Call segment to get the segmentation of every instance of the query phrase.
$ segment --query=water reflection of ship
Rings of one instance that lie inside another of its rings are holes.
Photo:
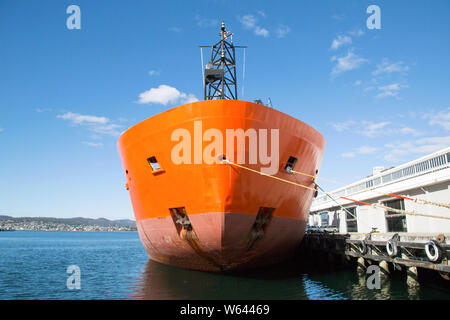
[[[368,289],[367,284],[367,275],[360,276],[350,270],[315,269],[310,266],[306,267],[294,261],[264,270],[256,270],[251,273],[227,274],[207,273],[177,268],[148,260],[142,273],[131,290],[130,299],[162,300],[183,299],[189,300],[228,299],[273,299],[314,300],[318,299],[335,300],[349,299],[354,300],[420,299],[424,296],[421,288],[406,288],[403,280],[398,279],[382,280],[380,289]]]
[[[136,284],[131,290],[131,299],[161,300],[184,299],[198,300],[205,299],[281,299],[285,300],[290,299],[299,300],[308,299],[298,269],[296,271],[290,264],[264,271],[260,271],[249,274],[242,273],[238,274],[226,274],[208,273],[177,268],[148,260],[146,265]]]

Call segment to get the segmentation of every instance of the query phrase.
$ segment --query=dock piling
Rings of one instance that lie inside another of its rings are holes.
[[[366,272],[366,263],[364,258],[363,257],[359,257],[357,261],[357,272],[361,274],[365,274]]]
[[[441,275],[443,279],[450,281],[450,234],[444,237],[440,235],[436,238],[436,234],[423,234],[401,233],[395,239],[395,247],[399,250],[397,255],[390,254],[387,249],[387,244],[393,237],[391,233],[372,233],[370,239],[367,234],[353,233],[341,233],[325,231],[309,230],[305,236],[306,241],[302,244],[303,251],[316,258],[318,263],[323,263],[333,268],[333,266],[341,263],[342,266],[356,264],[356,271],[360,277],[365,276],[367,271],[371,265],[376,265],[379,269],[379,274],[383,283],[388,282],[392,273],[406,270],[407,276],[407,283],[409,288],[420,287],[418,273],[427,270],[433,271]],[[425,245],[433,239],[444,238],[446,240],[439,243],[440,257],[439,261],[429,261],[426,254]],[[335,243],[340,243],[337,245],[323,247],[322,242]],[[361,251],[361,245],[363,239],[366,250]],[[320,243],[319,247],[312,245],[316,243]]]
[[[413,267],[408,267],[407,272],[407,285],[410,287],[417,287],[419,286],[418,271],[417,267]]]
[[[387,261],[384,260],[379,262],[380,272],[381,272],[380,275],[385,278],[388,278],[390,276],[389,265]]]

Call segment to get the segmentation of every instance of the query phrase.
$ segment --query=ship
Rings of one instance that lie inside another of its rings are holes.
[[[236,72],[236,50],[245,47],[233,45],[233,35],[222,22],[219,41],[210,46],[202,46],[210,49],[211,57],[206,65],[202,64],[204,100],[184,104],[153,116],[131,127],[120,135],[117,144],[136,221],[139,237],[151,260],[174,267],[213,272],[223,272],[254,269],[280,263],[292,256],[303,238],[312,200],[318,194],[314,190],[314,178],[319,170],[325,146],[325,139],[318,131],[301,121],[257,100],[252,102],[238,99]],[[293,169],[310,174],[305,176],[294,175]]]

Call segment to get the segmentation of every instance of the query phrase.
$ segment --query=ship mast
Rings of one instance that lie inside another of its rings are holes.
[[[209,62],[204,67],[202,64],[204,81],[204,100],[223,99],[238,99],[237,90],[236,65],[235,54],[235,48],[247,48],[244,46],[234,46],[231,31],[226,31],[224,22],[222,22],[220,33],[219,32],[221,40],[212,46],[200,46],[201,48],[206,47],[211,48],[211,57]]]

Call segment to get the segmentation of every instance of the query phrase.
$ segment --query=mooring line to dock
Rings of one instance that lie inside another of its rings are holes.
[[[327,192],[316,183],[314,184],[325,194],[333,201],[343,210],[347,213],[351,215],[352,217],[356,219],[357,217],[345,208],[340,204],[339,204],[335,198],[334,198]]]
[[[359,188],[358,192],[365,191],[370,191],[378,194],[385,195],[410,201],[412,201],[418,203],[432,205],[446,208],[450,209],[450,204],[445,203],[441,203],[425,200],[426,199],[413,198],[405,196],[392,193],[386,193],[374,190],[376,188]],[[292,170],[290,171],[293,172],[293,173],[313,178],[314,180],[319,179],[342,185],[347,185],[347,184],[333,180],[313,175],[298,171]]]
[[[228,164],[247,170],[261,175],[265,176],[284,182],[294,185],[311,190],[315,192],[317,191],[315,188],[306,186],[301,184],[297,183],[284,179],[267,174],[261,172],[257,170],[252,169],[238,164],[232,162],[226,159],[222,159],[222,161]]]
[[[378,208],[397,213],[404,214],[419,216],[432,217],[432,218],[449,219],[450,221],[450,217],[441,216],[425,214],[410,211],[392,208],[377,204],[373,203],[373,204],[368,203],[349,198],[343,197],[339,197],[342,199],[358,203],[375,208]]]
[[[334,197],[353,202],[358,203],[376,208],[383,209],[387,211],[404,214],[411,215],[442,219],[446,219],[450,220],[450,217],[433,215],[419,213],[415,212],[392,208],[377,204],[372,204],[340,196],[332,193],[325,192],[330,198],[332,194]],[[232,162],[226,159],[222,159],[222,162],[247,170],[251,172],[271,178],[283,182],[310,190],[314,192],[318,191],[315,188],[306,186],[301,184],[297,183],[271,175],[263,173],[257,170],[249,168],[245,166],[238,164]],[[318,187],[319,187],[313,180],[312,182]]]

